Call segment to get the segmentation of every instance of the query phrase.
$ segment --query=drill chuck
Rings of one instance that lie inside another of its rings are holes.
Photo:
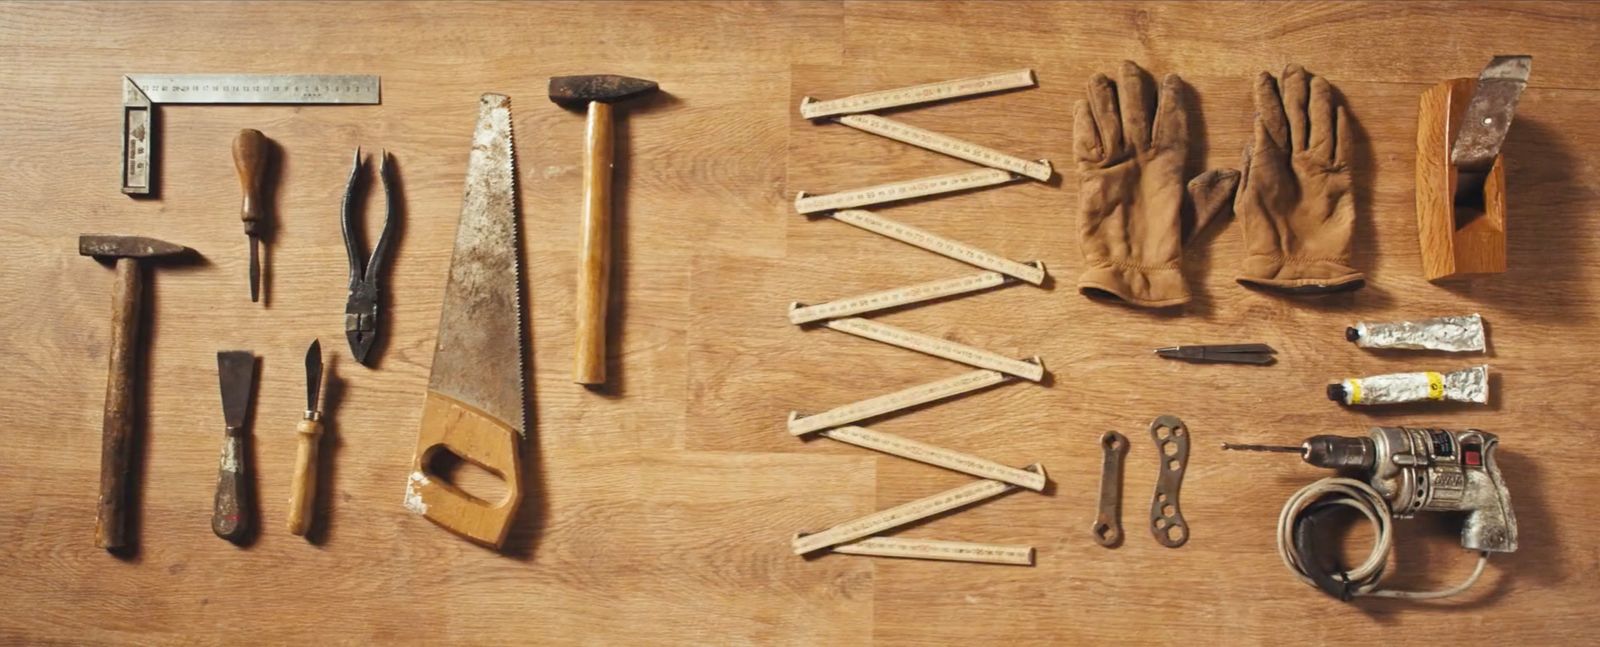
[[[1374,442],[1368,437],[1348,437],[1333,435],[1317,435],[1309,438],[1302,444],[1302,459],[1307,463],[1320,468],[1339,469],[1351,468],[1372,471],[1376,461]]]

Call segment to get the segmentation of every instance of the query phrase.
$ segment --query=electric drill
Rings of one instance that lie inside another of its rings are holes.
[[[1263,451],[1298,452],[1306,463],[1319,467],[1360,472],[1365,484],[1347,479],[1324,479],[1302,490],[1291,499],[1280,522],[1280,551],[1292,569],[1326,592],[1348,601],[1352,595],[1388,595],[1392,597],[1442,597],[1465,590],[1481,573],[1482,563],[1469,581],[1452,590],[1422,594],[1375,590],[1388,550],[1387,524],[1389,517],[1408,518],[1419,512],[1466,512],[1461,545],[1486,557],[1489,552],[1514,552],[1517,547],[1517,527],[1509,496],[1495,459],[1496,435],[1474,429],[1459,431],[1402,427],[1373,427],[1366,437],[1319,435],[1307,439],[1300,447],[1224,445],[1224,449]],[[1319,512],[1331,511],[1335,503],[1372,508],[1383,520],[1373,519],[1379,526],[1378,550],[1364,567],[1345,572],[1306,567],[1314,550],[1311,532]],[[1339,498],[1357,501],[1328,501]]]

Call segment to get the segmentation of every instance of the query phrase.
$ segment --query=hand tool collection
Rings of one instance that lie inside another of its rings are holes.
[[[518,205],[509,97],[484,93],[471,143],[465,192],[418,439],[404,498],[404,507],[480,544],[498,548],[507,536],[522,499],[521,454],[527,431],[525,356]],[[115,260],[117,273],[95,544],[112,551],[130,550],[137,440],[134,425],[142,293],[141,259],[186,256],[188,249],[158,240],[127,236],[85,235],[80,238],[80,254]],[[216,75],[126,75],[124,79],[123,192],[134,197],[154,195],[156,104],[378,104],[380,79],[372,75]],[[589,117],[584,179],[584,245],[579,290],[575,380],[588,385],[605,383],[605,320],[611,244],[612,104],[659,91],[655,82],[614,75],[552,77],[548,97],[558,105],[586,107]],[[391,259],[401,207],[390,154],[380,150],[375,168],[384,190],[386,219],[369,255],[361,252],[364,161],[358,146],[347,181],[339,219],[348,261],[348,297],[344,318],[346,338],[356,363],[373,366],[382,332],[383,279]],[[247,428],[259,359],[247,350],[217,353],[226,432],[219,468],[212,523],[216,535],[241,545],[250,542],[258,528]],[[233,142],[233,156],[243,196],[240,213],[250,245],[248,272],[252,302],[262,300],[262,245],[267,236],[278,145],[256,129],[242,129]],[[331,378],[325,370],[320,342],[314,340],[305,355],[307,403],[300,425],[287,520],[290,534],[305,536],[314,525],[324,417],[322,394]],[[507,495],[495,503],[474,497],[438,471],[446,454],[482,467],[505,480]],[[981,555],[984,547],[952,543],[923,546],[890,542],[864,545],[860,550]]]
[[[1138,65],[1126,61],[1116,79],[1097,73],[1074,109],[1073,149],[1077,167],[1079,240],[1085,267],[1077,285],[1084,296],[1145,308],[1175,308],[1193,299],[1183,269],[1183,251],[1209,223],[1231,210],[1239,221],[1246,251],[1236,281],[1247,288],[1291,298],[1362,289],[1368,279],[1350,263],[1355,215],[1351,166],[1356,140],[1347,111],[1330,82],[1292,63],[1277,77],[1262,72],[1254,81],[1255,127],[1241,168],[1191,173],[1187,161],[1204,155],[1190,127],[1194,93],[1174,74],[1157,83]],[[1019,379],[1040,383],[1047,377],[1039,358],[1020,359],[885,323],[873,315],[1022,282],[1043,285],[1047,274],[1039,262],[1021,263],[883,215],[876,206],[1054,175],[1048,160],[1031,161],[873,112],[1035,86],[1031,69],[820,100],[802,98],[800,116],[818,123],[837,123],[984,167],[824,194],[798,193],[794,209],[807,216],[826,217],[976,266],[984,272],[884,289],[826,302],[790,304],[789,322],[807,329],[822,327],[968,365],[975,370],[809,414],[791,413],[786,424],[791,435],[816,435],[971,475],[982,480],[815,531],[794,533],[791,548],[802,556],[827,551],[854,555],[1031,565],[1035,554],[1029,547],[997,544],[978,550],[951,550],[947,541],[897,536],[901,527],[1021,488],[1045,490],[1045,470],[1036,464],[1021,469],[858,424]],[[1290,498],[1279,527],[1279,552],[1298,578],[1344,600],[1363,595],[1421,598],[1447,597],[1465,591],[1482,574],[1483,564],[1460,586],[1427,594],[1378,590],[1392,543],[1388,520],[1422,511],[1470,511],[1462,542],[1472,551],[1514,551],[1516,530],[1506,489],[1491,455],[1498,439],[1486,432],[1377,427],[1368,438],[1315,437],[1300,448],[1226,444],[1229,449],[1299,450],[1312,465],[1358,472],[1371,484],[1348,478],[1323,479]],[[1490,395],[1487,365],[1450,372],[1401,373],[1343,380],[1327,387],[1328,397],[1349,405],[1439,401],[1487,403]],[[1149,427],[1158,467],[1148,527],[1157,544],[1178,549],[1193,536],[1178,499],[1192,449],[1190,427],[1174,415],[1161,415]],[[1414,321],[1352,324],[1344,336],[1361,348],[1483,352],[1488,348],[1482,318],[1475,314]],[[1112,549],[1122,544],[1122,461],[1131,448],[1127,436],[1109,430],[1099,440],[1102,469],[1098,509],[1091,526],[1093,541]],[[1355,508],[1379,525],[1378,544],[1366,563],[1346,570],[1333,558],[1341,553],[1329,541],[1335,508]],[[1279,351],[1264,343],[1172,346],[1156,349],[1156,356],[1196,363],[1272,365]],[[1482,124],[1504,135],[1508,107]]]
[[[1346,107],[1329,81],[1297,65],[1253,79],[1253,125],[1242,168],[1193,172],[1187,161],[1206,156],[1191,124],[1198,100],[1179,76],[1168,73],[1159,83],[1131,61],[1114,78],[1096,73],[1073,109],[1072,143],[1078,192],[1076,234],[1085,265],[1076,285],[1083,296],[1137,308],[1174,309],[1193,300],[1182,256],[1202,230],[1232,209],[1244,238],[1236,283],[1255,291],[1294,298],[1359,290],[1368,278],[1350,262],[1356,214],[1351,164],[1357,140]],[[820,126],[836,124],[971,164],[965,169],[823,193],[797,192],[793,209],[809,220],[831,219],[974,267],[964,275],[927,278],[831,300],[789,304],[787,320],[810,336],[826,329],[961,365],[963,370],[821,410],[788,413],[790,435],[820,437],[967,475],[965,485],[790,535],[790,551],[811,558],[822,553],[1032,566],[1033,546],[899,536],[908,527],[1019,490],[1049,494],[1053,485],[1039,462],[991,459],[869,426],[892,416],[1016,382],[1051,384],[1042,358],[955,341],[950,330],[913,330],[885,322],[887,313],[1025,283],[1047,289],[1049,277],[1043,261],[1022,261],[886,215],[947,195],[1007,184],[1050,186],[1054,165],[902,121],[960,100],[1037,87],[1033,69],[1016,70],[827,99],[802,98],[799,116]],[[500,549],[510,536],[524,499],[523,464],[530,419],[526,365],[532,351],[524,311],[517,168],[509,96],[489,92],[479,97],[461,204],[414,454],[406,478],[403,507],[477,544]],[[1375,425],[1365,437],[1313,436],[1300,445],[1224,444],[1223,449],[1299,453],[1306,463],[1347,473],[1313,482],[1290,497],[1278,521],[1277,551],[1294,576],[1345,602],[1359,596],[1441,598],[1462,593],[1481,577],[1488,553],[1515,551],[1518,531],[1495,455],[1499,437],[1483,431]],[[1499,152],[1530,66],[1529,57],[1496,57],[1480,78],[1448,83],[1423,96],[1424,142],[1438,149],[1418,161],[1419,222],[1429,280],[1471,267],[1465,259],[1439,264],[1428,258],[1477,246],[1481,218],[1504,228],[1504,167]],[[613,105],[659,92],[656,82],[616,75],[551,77],[547,96],[561,106],[587,110],[573,381],[594,387],[607,381],[606,333],[612,254]],[[111,551],[128,549],[137,440],[134,428],[143,261],[187,255],[181,246],[143,237],[83,235],[79,253],[117,263],[96,542]],[[124,193],[148,196],[152,187],[156,103],[377,103],[377,76],[124,76]],[[386,205],[384,224],[368,255],[360,242],[365,162],[356,148],[339,218],[348,260],[347,342],[357,364],[374,366],[384,325],[381,299],[401,208],[388,152],[375,156]],[[247,350],[217,353],[225,427],[211,526],[219,537],[245,545],[259,528],[248,430],[260,359]],[[1394,541],[1391,521],[1425,511],[1466,513],[1460,543],[1481,555],[1475,571],[1460,585],[1428,593],[1380,589]],[[1446,372],[1422,371],[1349,378],[1326,385],[1326,397],[1352,408],[1395,403],[1489,403],[1491,380],[1487,364]],[[1147,528],[1158,545],[1179,549],[1193,536],[1178,499],[1193,446],[1189,424],[1169,413],[1148,424],[1157,470]],[[317,474],[330,375],[318,340],[305,351],[306,395],[289,502],[288,531],[305,536],[316,520]],[[1487,353],[1484,318],[1471,314],[1410,321],[1353,323],[1342,334],[1360,349]],[[256,129],[243,129],[233,143],[249,251],[251,301],[262,300],[261,246],[269,237],[275,143]],[[1123,464],[1133,445],[1123,433],[1108,430],[1099,440],[1102,473],[1092,539],[1108,549],[1122,545]],[[1158,347],[1157,357],[1218,366],[1164,367],[1176,371],[1247,371],[1227,364],[1276,364],[1279,351],[1264,343]],[[1358,511],[1377,527],[1373,550],[1359,566],[1341,566],[1331,530],[1341,509]],[[447,466],[464,460],[504,480],[506,495],[493,502],[458,487]],[[1430,243],[1424,192],[1432,210],[1456,215],[1455,238]],[[1449,161],[1438,159],[1453,136]]]

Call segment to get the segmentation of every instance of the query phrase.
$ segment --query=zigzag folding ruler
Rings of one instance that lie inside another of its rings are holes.
[[[1042,262],[1018,262],[860,208],[1013,182],[1026,178],[1047,182],[1054,173],[1049,160],[1030,160],[866,112],[1037,85],[1032,70],[1023,70],[867,93],[823,102],[805,96],[799,109],[803,117],[832,122],[974,163],[983,168],[818,195],[799,192],[794,203],[799,214],[828,218],[969,264],[984,271],[812,304],[791,303],[788,315],[791,324],[823,327],[969,366],[968,372],[808,414],[790,412],[786,428],[795,437],[811,434],[977,477],[972,483],[843,522],[820,531],[795,533],[790,548],[799,556],[825,550],[843,554],[1032,566],[1035,550],[1028,546],[878,536],[897,527],[1022,489],[1040,492],[1048,485],[1043,465],[1034,464],[1021,468],[854,424],[898,411],[1015,381],[1041,382],[1047,373],[1039,356],[1020,359],[883,323],[859,316],[1019,283],[1042,285],[1047,273]]]

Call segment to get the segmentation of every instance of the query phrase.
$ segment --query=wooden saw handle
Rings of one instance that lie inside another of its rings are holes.
[[[444,395],[429,391],[426,397],[417,447],[405,499],[406,507],[445,528],[475,542],[498,549],[504,542],[522,498],[518,433],[511,427],[484,412]],[[504,480],[507,490],[505,498],[496,504],[480,500],[427,470],[430,462],[438,451],[447,451],[490,472]]]
[[[143,285],[140,261],[134,258],[119,258],[115,265],[115,282],[112,298],[113,317],[109,343],[109,369],[103,419],[101,472],[95,534],[95,546],[109,550],[122,549],[132,544],[128,522],[129,495],[132,484],[134,434],[133,381],[138,368],[136,355],[139,335]]]
[[[320,420],[302,419],[297,426],[298,444],[289,507],[288,531],[295,536],[304,536],[314,520],[314,511],[313,507],[317,488],[317,474],[318,448],[323,427]]]
[[[606,317],[611,257],[611,194],[614,151],[612,109],[610,103],[590,102],[588,106],[583,180],[584,196],[581,257],[576,300],[575,357],[574,382],[580,384],[603,384],[606,379]]]
[[[232,151],[243,195],[241,210],[241,219],[245,224],[245,233],[256,234],[265,209],[265,178],[270,150],[270,143],[261,131],[250,129],[242,129],[236,137],[233,143]]]

